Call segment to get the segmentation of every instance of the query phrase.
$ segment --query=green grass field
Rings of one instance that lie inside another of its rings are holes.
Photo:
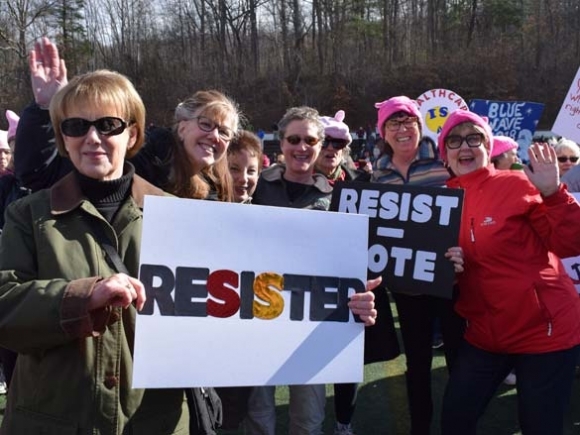
[[[357,435],[408,435],[409,431],[404,373],[405,369],[405,360],[403,355],[394,360],[386,363],[375,363],[365,367],[364,382],[360,385],[356,412],[353,420]],[[512,435],[521,434],[518,430],[515,387],[502,386],[490,404],[484,417],[480,422],[478,435]],[[441,399],[447,377],[442,350],[437,350],[435,354],[433,366],[433,383],[435,407],[435,419],[433,426],[432,435],[439,435],[438,417]],[[580,434],[580,379],[576,379],[573,388],[572,401],[565,425],[565,435]],[[288,388],[279,387],[276,394],[277,404],[277,433],[285,435],[288,421]],[[332,435],[332,428],[334,423],[333,398],[332,386],[327,386],[327,415],[323,433]],[[0,396],[0,422],[4,413],[5,396]],[[242,430],[223,432],[224,435],[242,435]]]

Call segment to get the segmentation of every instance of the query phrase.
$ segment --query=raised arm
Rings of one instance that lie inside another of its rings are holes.
[[[24,186],[34,191],[50,186],[73,168],[70,161],[58,154],[54,140],[54,133],[50,120],[48,109],[51,99],[61,88],[67,84],[67,73],[64,60],[60,58],[57,46],[47,38],[42,38],[36,42],[29,55],[29,66],[32,86],[35,102],[28,106],[22,114],[16,134],[16,145],[14,157],[15,174]]]

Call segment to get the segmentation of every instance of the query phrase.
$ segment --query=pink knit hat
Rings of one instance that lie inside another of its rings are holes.
[[[491,156],[493,149],[493,135],[487,117],[482,117],[475,113],[467,110],[457,109],[448,116],[438,137],[438,148],[440,156],[443,161],[446,161],[446,154],[445,139],[454,128],[460,124],[467,122],[470,122],[478,126],[484,130],[487,141],[489,144],[489,148],[488,152]]]
[[[383,124],[394,114],[401,111],[418,118],[421,129],[423,124],[422,116],[416,102],[405,96],[396,96],[382,102],[376,103],[374,107],[378,109],[378,120],[377,125],[380,135],[384,140],[383,131]]]
[[[343,122],[343,120],[345,117],[345,113],[343,110],[339,110],[333,117],[321,116],[320,119],[324,126],[324,135],[336,139],[341,139],[347,141],[349,145],[352,141],[352,139],[348,125]]]
[[[10,110],[6,110],[6,117],[9,123],[9,127],[7,131],[0,130],[0,148],[6,149],[10,148],[8,143],[11,138],[15,137],[16,133],[17,126],[20,118],[16,113]]]
[[[509,137],[500,135],[493,137],[493,150],[490,155],[490,159],[498,156],[504,153],[513,149],[518,149],[518,143],[513,139]]]

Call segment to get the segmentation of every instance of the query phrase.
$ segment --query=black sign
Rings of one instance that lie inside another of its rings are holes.
[[[424,294],[451,298],[455,274],[452,262],[444,255],[450,247],[457,246],[463,200],[463,190],[429,187],[352,182],[340,182],[335,185],[330,209],[337,212],[364,214],[369,216],[369,230],[368,271],[371,278],[382,276],[384,285],[392,291],[409,294]]]

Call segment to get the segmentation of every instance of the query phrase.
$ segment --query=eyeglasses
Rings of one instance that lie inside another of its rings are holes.
[[[404,125],[406,129],[408,129],[416,127],[418,122],[418,117],[409,117],[402,120],[392,119],[387,120],[385,123],[386,128],[390,131],[395,132],[399,130],[401,125]]]
[[[484,135],[480,133],[473,133],[465,136],[455,135],[449,135],[445,140],[445,144],[447,148],[452,149],[456,149],[460,148],[463,142],[465,141],[469,147],[474,148],[479,147],[483,143]]]
[[[575,163],[578,162],[579,158],[580,157],[574,156],[559,156],[561,157],[557,157],[557,160],[562,163],[564,163],[568,161],[568,159],[571,163]]]
[[[322,145],[323,150],[324,149],[330,146],[331,146],[336,150],[340,150],[344,148],[348,145],[349,141],[342,139],[336,139],[328,137],[326,137]]]
[[[94,126],[98,133],[105,136],[113,136],[121,134],[127,128],[127,123],[122,119],[115,117],[103,117],[94,121],[90,121],[82,118],[72,118],[66,119],[61,122],[61,130],[64,135],[71,137],[81,137],[87,134],[91,126]]]
[[[205,132],[209,133],[217,129],[220,139],[225,141],[229,141],[233,139],[234,134],[232,130],[227,127],[220,125],[213,121],[209,118],[202,116],[198,116],[190,119],[193,119],[197,120],[197,124],[200,129]]]
[[[310,136],[303,137],[296,135],[286,136],[285,139],[287,141],[293,145],[297,145],[301,143],[302,141],[308,145],[313,146],[317,145],[320,141],[318,138]]]

